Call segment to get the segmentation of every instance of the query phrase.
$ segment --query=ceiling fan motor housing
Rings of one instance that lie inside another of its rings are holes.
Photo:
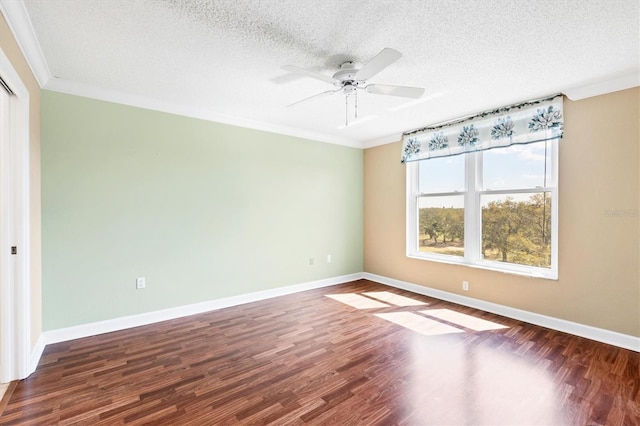
[[[343,87],[343,92],[347,95],[349,95],[356,92],[358,84],[355,82],[348,81],[343,83],[342,89]]]
[[[344,93],[348,95],[356,91],[359,85],[364,84],[364,81],[356,81],[356,75],[359,70],[356,62],[352,61],[348,61],[340,64],[340,70],[335,73],[332,77],[336,80],[334,83],[336,87],[342,88]]]

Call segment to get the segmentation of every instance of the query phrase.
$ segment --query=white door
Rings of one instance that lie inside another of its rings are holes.
[[[29,93],[4,53],[0,48],[0,384],[28,376],[33,370],[30,361],[31,349],[29,255],[29,113]]]
[[[14,316],[12,312],[14,307],[12,302],[15,265],[11,254],[11,244],[14,239],[13,232],[13,189],[11,167],[11,156],[12,158],[10,123],[10,93],[2,80],[0,80],[0,209],[0,310],[0,346],[2,354],[0,358],[0,383],[6,383],[12,379],[14,367],[11,355],[15,351],[12,335],[10,318]]]

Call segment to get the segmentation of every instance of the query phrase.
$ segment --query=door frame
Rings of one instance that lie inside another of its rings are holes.
[[[8,95],[8,120],[3,118],[4,135],[0,135],[0,334],[0,382],[5,383],[26,377],[30,374],[31,342],[31,323],[30,266],[31,262],[30,245],[30,165],[29,92],[4,52],[0,47],[0,76],[14,94]],[[17,247],[17,255],[11,255],[11,246]]]

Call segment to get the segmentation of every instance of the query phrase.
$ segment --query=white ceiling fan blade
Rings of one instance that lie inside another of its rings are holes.
[[[286,106],[289,107],[317,98],[319,98],[324,97],[338,92],[342,89],[337,89],[339,90],[333,90],[322,92],[312,96],[305,98],[301,100],[288,105]]]
[[[420,98],[424,94],[425,90],[424,88],[412,87],[405,86],[383,85],[373,84],[365,87],[365,90],[369,93],[384,95],[388,95],[409,98]]]
[[[399,59],[403,55],[395,49],[385,48],[358,71],[355,76],[355,79],[361,81],[369,79]]]
[[[295,73],[304,75],[332,84],[336,81],[332,77],[322,74],[318,72],[290,65],[287,65],[282,67],[284,70]]]

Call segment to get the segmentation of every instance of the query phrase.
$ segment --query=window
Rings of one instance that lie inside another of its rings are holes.
[[[407,253],[409,257],[453,263],[557,280],[557,211],[558,139],[513,146],[407,163]]]

